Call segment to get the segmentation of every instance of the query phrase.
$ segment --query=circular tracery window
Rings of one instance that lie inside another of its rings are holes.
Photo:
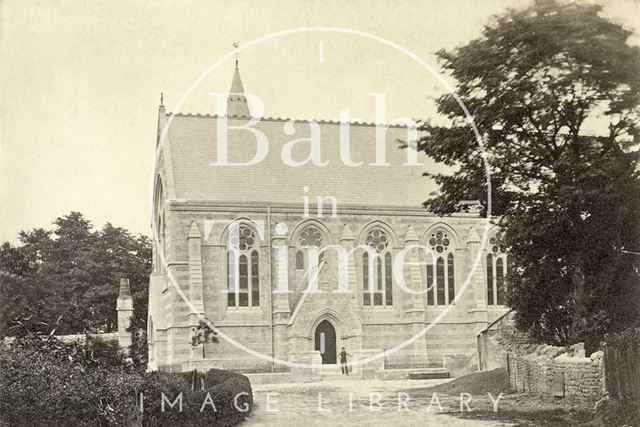
[[[300,235],[300,245],[304,247],[315,247],[320,248],[322,243],[322,233],[316,227],[310,226],[302,231]]]
[[[253,231],[251,228],[244,226],[240,226],[238,232],[239,238],[238,242],[238,236],[234,236],[232,232],[231,241],[232,247],[238,247],[238,249],[243,251],[249,249],[253,247],[255,243],[255,236]]]
[[[491,246],[491,252],[495,254],[506,253],[507,251],[507,247],[505,243],[503,241],[504,237],[502,233],[499,233],[489,239],[489,243]]]
[[[388,238],[384,231],[380,229],[372,229],[367,235],[365,239],[365,243],[370,247],[379,252],[383,252],[387,248],[388,244]]]
[[[441,230],[439,230],[433,233],[432,233],[430,238],[429,243],[434,251],[441,253],[447,250],[450,245],[450,240],[448,234]]]

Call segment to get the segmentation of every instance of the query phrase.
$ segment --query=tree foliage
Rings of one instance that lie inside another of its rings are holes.
[[[0,248],[0,299],[2,306],[0,321],[0,336],[8,335],[12,320],[34,316],[41,321],[41,330],[48,330],[61,318],[56,330],[56,334],[64,334],[101,331],[108,332],[116,330],[117,324],[115,305],[121,277],[129,277],[134,301],[134,315],[141,323],[146,325],[148,281],[151,263],[151,245],[145,236],[133,236],[126,230],[107,223],[99,230],[93,230],[91,223],[76,211],[56,219],[52,230],[37,229],[19,232],[20,244],[15,246],[5,241]]]
[[[130,357],[134,367],[138,370],[142,372],[146,371],[148,360],[148,340],[146,324],[146,319],[142,319],[138,316],[133,316],[131,319],[131,323],[127,331],[131,334],[131,344],[129,347],[129,357]]]
[[[444,69],[457,84],[458,94],[470,112],[482,138],[491,176],[491,214],[500,216],[514,265],[510,279],[508,302],[517,310],[517,325],[543,341],[560,345],[585,339],[589,344],[599,341],[605,332],[639,324],[639,310],[633,303],[640,295],[637,258],[628,251],[640,251],[640,179],[638,175],[638,115],[640,111],[640,50],[626,43],[632,32],[600,16],[601,6],[544,0],[524,10],[511,10],[486,27],[481,37],[457,49],[438,53]],[[481,200],[486,214],[488,189],[482,150],[462,109],[452,96],[445,95],[437,99],[438,111],[448,122],[443,127],[424,122],[419,147],[436,160],[452,167],[455,173],[431,175],[441,188],[425,202],[425,206],[443,215],[458,210],[460,200]],[[594,128],[604,130],[595,136]]]
[[[228,371],[211,370],[202,378],[206,389],[194,391],[185,377],[191,377],[192,373],[173,374],[156,372],[146,373],[134,368],[122,355],[116,343],[93,339],[84,343],[62,341],[54,335],[55,329],[42,331],[34,318],[21,321],[20,328],[24,333],[0,343],[0,425],[125,426],[232,426],[241,423],[249,413],[253,404],[252,388],[247,376]],[[178,406],[171,408],[163,403],[163,393],[170,402],[182,395],[183,410]],[[203,402],[213,402],[215,411],[209,403],[203,407]]]
[[[217,343],[218,341],[217,333],[214,329],[210,328],[206,322],[200,319],[199,325],[195,330],[191,338],[191,346],[193,347],[202,346],[202,355],[204,359],[206,356],[205,349],[206,351],[206,344],[210,342],[213,343]]]

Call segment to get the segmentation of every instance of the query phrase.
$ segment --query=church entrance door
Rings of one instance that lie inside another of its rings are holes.
[[[315,350],[320,351],[322,358],[322,364],[337,364],[336,338],[336,333],[334,328],[330,322],[324,319],[317,327],[315,333]]]

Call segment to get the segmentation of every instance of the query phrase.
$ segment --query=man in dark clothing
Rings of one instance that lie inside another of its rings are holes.
[[[345,347],[342,347],[340,352],[339,354],[342,373],[348,375],[349,373],[347,363],[347,356],[351,357],[352,355],[346,352]]]

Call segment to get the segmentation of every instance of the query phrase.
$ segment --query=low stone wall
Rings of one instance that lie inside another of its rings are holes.
[[[488,338],[498,364],[507,370],[512,388],[520,392],[530,393],[546,399],[563,399],[578,405],[591,407],[605,395],[603,352],[597,352],[586,358],[582,342],[569,348],[527,343],[523,336],[515,332],[503,332]]]
[[[281,372],[289,369],[285,366],[281,365],[275,365],[271,362],[255,358],[224,359],[208,358],[203,359],[201,358],[186,361],[179,364],[175,364],[170,366],[166,365],[159,365],[156,370],[168,372],[186,372],[194,370],[201,372],[205,372],[211,369],[218,369],[242,373],[244,374],[249,373]]]
[[[118,341],[118,336],[117,332],[113,332],[109,333],[89,334],[80,334],[60,335],[56,335],[56,338],[65,343],[69,343],[76,342],[82,345],[84,345],[88,337],[94,339],[100,339],[104,341],[111,341],[115,342]]]

